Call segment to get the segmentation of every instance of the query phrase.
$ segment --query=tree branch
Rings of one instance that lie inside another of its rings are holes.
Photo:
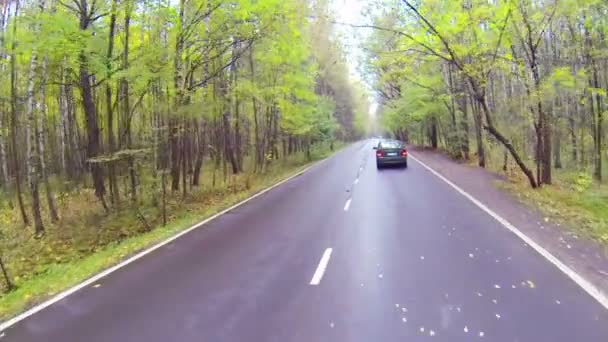
[[[545,31],[550,25],[556,12],[557,8],[557,4],[555,2],[554,5],[552,12],[549,15],[546,21],[546,25],[542,28],[537,39],[536,43],[534,44],[534,48],[537,49],[540,44],[543,34],[544,36]]]
[[[76,14],[80,14],[82,10],[79,3],[77,1],[73,0],[72,2],[76,4],[77,7],[74,7],[66,3],[61,0],[58,0],[59,4],[69,10],[74,12]]]
[[[436,36],[438,37],[446,49],[452,59],[448,61],[453,62],[458,68],[462,70],[463,68],[457,57],[455,53],[448,42],[426,18],[407,0],[402,0],[411,11],[414,12],[417,17],[425,23],[430,31]]]
[[[339,25],[349,26],[355,28],[367,28],[382,31],[390,32],[407,38],[419,45],[429,52],[432,55],[438,57],[447,62],[454,62],[451,58],[444,55],[438,52],[424,43],[418,40],[411,35],[407,33],[393,29],[379,26],[375,25],[363,25],[346,23],[334,21],[331,21],[331,23]]]

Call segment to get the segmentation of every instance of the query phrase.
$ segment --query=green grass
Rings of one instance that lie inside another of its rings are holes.
[[[0,246],[5,262],[17,288],[0,296],[0,319],[6,319],[74,285],[144,249],[165,239],[295,173],[317,160],[322,159],[332,154],[326,146],[314,148],[311,161],[302,154],[275,162],[264,174],[246,173],[229,179],[225,182],[218,181],[215,187],[211,185],[212,170],[205,169],[203,174],[204,180],[200,190],[192,191],[185,199],[179,194],[173,194],[168,200],[169,223],[162,227],[155,191],[144,192],[138,207],[153,229],[147,232],[145,226],[128,206],[108,214],[103,213],[90,191],[80,191],[61,196],[60,205],[61,221],[57,224],[47,224],[47,231],[43,239],[34,239],[30,228],[25,228],[18,224],[18,214],[15,208],[0,210],[0,222],[11,222],[11,226],[3,231]]]
[[[570,230],[576,233],[599,242],[608,248],[608,185],[601,185],[592,181],[587,173],[567,171],[561,171],[554,174],[554,184],[536,190],[532,189],[524,182],[517,182],[501,183],[501,187],[505,188],[526,204],[536,207],[549,218],[564,225]]]

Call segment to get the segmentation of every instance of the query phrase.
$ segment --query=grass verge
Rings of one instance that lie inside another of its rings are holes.
[[[4,232],[0,246],[17,289],[0,295],[0,320],[5,320],[33,306],[150,246],[164,240],[214,214],[221,211],[307,167],[314,162],[326,158],[332,153],[326,145],[313,149],[310,161],[302,154],[276,162],[263,174],[244,174],[213,186],[208,171],[206,175],[208,184],[203,183],[200,191],[191,193],[186,197],[176,196],[169,199],[168,208],[170,215],[167,225],[161,226],[159,211],[153,193],[137,207],[148,219],[147,224],[154,228],[147,232],[135,213],[127,207],[107,215],[99,212],[99,208],[85,210],[77,204],[92,206],[86,199],[92,200],[90,193],[66,196],[63,205],[63,216],[59,224],[48,226],[46,235],[41,239],[34,239],[28,230],[18,225]],[[14,209],[9,212],[5,210],[0,212],[0,219],[17,221]],[[77,208],[71,211],[65,209],[70,206]]]
[[[522,202],[530,206],[538,208],[547,217],[566,226],[570,231],[598,242],[608,249],[608,188],[605,184],[601,186],[591,180],[587,173],[567,172],[554,172],[554,184],[537,189],[531,189],[527,183],[521,181],[515,182],[501,182],[499,186],[513,194]]]

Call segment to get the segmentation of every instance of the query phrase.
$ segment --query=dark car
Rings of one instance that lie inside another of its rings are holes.
[[[402,142],[394,140],[381,140],[375,148],[376,150],[376,161],[378,169],[388,165],[399,165],[407,168],[407,161],[408,153],[405,146]]]

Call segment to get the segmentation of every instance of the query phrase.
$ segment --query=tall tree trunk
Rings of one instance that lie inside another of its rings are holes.
[[[192,186],[200,186],[200,175],[205,154],[206,149],[205,146],[206,142],[205,138],[206,132],[206,124],[201,119],[201,123],[196,123],[196,144],[197,148],[196,159],[194,166],[192,178]]]
[[[473,102],[471,99],[471,106],[472,108],[475,127],[476,144],[478,161],[478,166],[484,168],[486,167],[485,154],[482,126],[483,126],[483,119],[481,115],[481,111],[477,102]]]
[[[235,164],[237,172],[242,171],[242,166],[241,127],[240,128],[241,121],[239,107],[240,105],[237,91],[236,91],[238,79],[238,56],[240,52],[240,42],[238,36],[233,44],[232,56],[235,60],[232,64],[230,74],[231,72],[231,84],[230,88],[234,90],[232,93],[233,100],[231,101],[235,116],[234,129],[234,154]]]
[[[561,136],[558,131],[555,136],[554,143],[555,144],[554,149],[554,166],[557,170],[562,168],[561,155]]]
[[[232,142],[230,124],[230,115],[228,111],[230,107],[227,106],[227,109],[222,116],[223,124],[224,149],[225,155],[231,165],[232,173],[236,175],[239,171],[238,167],[234,153],[234,150]]]
[[[120,82],[122,105],[122,117],[124,124],[124,132],[123,130],[125,144],[127,149],[132,149],[132,134],[131,130],[132,122],[132,109],[130,103],[129,83],[126,78],[122,78]],[[129,53],[130,31],[130,24],[132,7],[130,2],[127,2],[125,6],[124,30],[125,34],[122,68],[126,71],[129,67]],[[137,196],[137,183],[134,157],[130,154],[127,158],[129,173],[130,184],[131,200],[136,202]]]
[[[10,60],[11,76],[10,86],[11,92],[11,134],[12,154],[13,168],[15,176],[15,189],[22,220],[25,225],[29,225],[29,219],[26,213],[23,198],[21,187],[21,179],[20,166],[18,152],[17,136],[18,132],[17,105],[18,98],[17,89],[16,57],[15,53],[16,43],[16,39],[13,38],[11,46],[11,56]],[[13,24],[13,37],[16,37],[17,31],[17,21],[20,5],[18,0],[15,3],[14,17],[15,21]]]
[[[70,83],[65,86],[65,91],[67,107],[68,133],[68,142],[70,153],[69,157],[70,163],[70,169],[73,169],[74,176],[79,179],[84,171],[84,160],[81,146],[82,146],[78,127],[77,123],[75,110],[74,89]]]
[[[463,96],[462,103],[463,103],[462,108],[462,117],[460,121],[461,136],[460,134],[461,140],[460,144],[462,151],[464,160],[469,160],[470,147],[469,146],[469,135],[468,110],[469,106],[467,104],[467,100]]]
[[[597,116],[594,115],[593,121],[594,125],[593,129],[594,129],[593,135],[594,139],[594,175],[597,180],[601,182],[602,180],[602,141],[603,133],[602,129],[603,123],[603,110],[604,112],[602,97],[597,90],[595,93],[595,103]],[[601,87],[600,85],[597,68],[593,65],[592,67],[593,71],[593,84],[594,88],[598,89]]]
[[[41,113],[38,117],[37,130],[37,139],[38,153],[40,164],[40,172],[45,188],[47,203],[49,210],[49,214],[53,222],[57,222],[59,218],[54,199],[53,191],[48,178],[48,172],[46,164],[45,147],[45,129],[47,125],[45,124],[48,116],[46,102],[46,92],[48,57],[46,56],[43,61],[42,70],[41,99],[40,103]]]
[[[575,105],[574,110],[571,110],[570,105],[571,100],[569,97],[566,102],[567,110],[566,109],[568,121],[568,129],[570,138],[571,158],[571,164],[576,165],[578,161],[577,142],[576,131],[575,116],[578,112],[578,105]]]
[[[116,12],[117,0],[113,0],[111,5],[109,33],[108,40],[108,49],[106,55],[106,84],[105,89],[106,100],[107,122],[106,126],[108,145],[108,150],[109,154],[113,154],[115,150],[114,123],[114,113],[112,99],[112,89],[111,82],[112,66],[111,62],[113,58],[114,41],[116,22]],[[108,164],[108,180],[111,204],[119,205],[120,200],[119,189],[116,177],[116,166],[114,161],[110,161]]]
[[[431,141],[431,146],[434,150],[438,148],[438,121],[435,115],[432,115],[430,119],[429,137],[430,143]]]
[[[9,184],[9,178],[7,162],[6,145],[5,140],[4,115],[0,115],[0,158],[1,186],[7,191]],[[0,111],[0,114],[3,114],[3,111]]]
[[[4,75],[8,75],[8,71],[6,69],[6,61],[8,61],[7,57],[6,36],[7,24],[10,19],[10,9],[9,2],[5,1],[1,6],[0,17],[0,76],[0,82],[5,83]],[[8,164],[6,150],[5,122],[7,122],[8,116],[5,116],[5,109],[3,104],[0,108],[0,167],[2,187],[6,190],[9,190],[9,181]]]
[[[37,123],[35,110],[37,105],[36,103],[34,90],[36,79],[36,73],[38,65],[38,58],[34,50],[30,59],[29,74],[27,84],[27,114],[26,137],[27,160],[28,176],[32,200],[32,212],[34,223],[35,234],[39,236],[43,234],[45,229],[42,221],[40,203],[38,174],[39,176],[39,158],[37,152],[36,136],[37,128]]]
[[[251,98],[252,104],[252,108],[254,119],[254,133],[255,155],[255,171],[258,171],[258,168],[263,168],[263,153],[264,149],[261,145],[260,133],[259,122],[258,107],[256,97],[254,93]],[[253,47],[251,47],[249,55],[249,60],[251,76],[251,80],[255,83],[255,75],[254,54]]]
[[[184,92],[183,85],[183,70],[182,54],[184,46],[183,28],[184,22],[186,0],[180,0],[179,5],[179,9],[177,25],[177,33],[174,60],[174,71],[175,109],[179,109],[183,103]],[[180,125],[175,113],[169,121],[171,165],[171,185],[172,191],[178,191],[180,178],[180,145],[180,136],[184,134],[180,132]]]
[[[66,172],[69,177],[71,177],[73,171],[68,164],[68,156],[70,155],[70,151],[68,151],[68,108],[66,95],[65,84],[63,84],[60,87],[58,102],[59,102],[60,128],[60,134],[59,138],[60,142],[60,148],[61,172]],[[61,80],[64,83],[66,82],[65,76],[62,75]],[[64,73],[63,68],[62,70],[62,74]],[[65,58],[64,63],[65,65]]]
[[[551,163],[552,155],[551,151],[552,147],[551,140],[552,123],[549,117],[550,115],[544,110],[540,96],[541,92],[541,82],[538,63],[537,51],[532,42],[530,41],[528,46],[530,51],[530,66],[532,73],[537,100],[536,107],[538,117],[537,128],[537,144],[538,158],[540,166],[540,174],[537,178],[538,185],[543,184],[552,184]]]
[[[105,201],[105,188],[102,168],[99,162],[91,161],[100,154],[100,133],[96,109],[93,99],[92,89],[90,81],[90,75],[88,69],[88,60],[83,50],[80,54],[79,80],[86,125],[87,131],[87,157],[88,159],[96,195],[107,212],[108,207]]]
[[[93,159],[101,154],[100,131],[98,121],[97,109],[94,102],[93,93],[91,82],[92,75],[89,70],[89,63],[86,50],[81,50],[79,56],[79,85],[81,93],[82,104],[84,113],[87,133],[87,143],[86,152],[95,191],[97,197],[106,211],[109,210],[105,200],[105,188],[103,170],[101,164]],[[89,31],[95,7],[94,4],[89,9],[89,3],[85,0],[80,0],[79,13],[79,28],[84,35]]]

